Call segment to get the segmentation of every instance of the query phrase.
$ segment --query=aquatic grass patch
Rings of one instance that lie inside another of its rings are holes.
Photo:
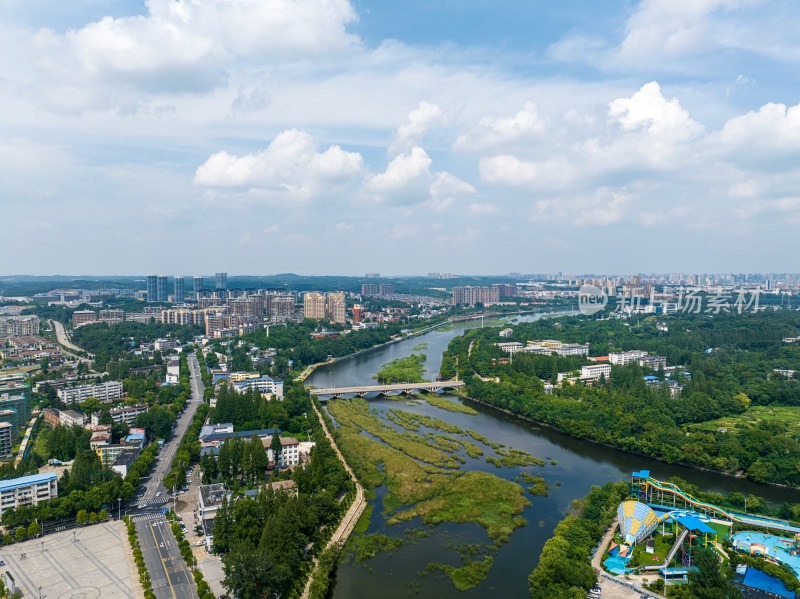
[[[431,493],[433,497],[395,515],[388,523],[410,520],[414,517],[420,516],[423,523],[433,525],[448,522],[458,523],[473,522],[485,528],[490,538],[495,539],[508,537],[519,524],[514,522],[514,517],[522,512],[525,507],[532,504],[523,496],[523,490],[519,485],[484,472],[473,471],[451,477],[447,484],[436,484]]]
[[[383,365],[380,371],[373,377],[383,384],[407,383],[426,382],[423,378],[424,370],[424,365],[426,358],[426,354],[413,354],[406,357],[396,359]]]
[[[450,412],[458,413],[462,413],[470,415],[477,415],[479,412],[473,408],[447,399],[438,395],[431,393],[426,394],[421,394],[416,396],[433,406]]]
[[[495,450],[497,455],[501,456],[500,460],[506,467],[521,466],[545,466],[546,462],[524,451],[511,448],[507,449],[499,448]]]
[[[463,591],[472,588],[481,582],[487,575],[493,564],[493,556],[486,556],[483,560],[475,561],[467,557],[463,566],[459,568],[450,565],[438,563],[432,563],[427,566],[428,571],[432,572],[439,570],[448,576],[452,581],[457,589]]]

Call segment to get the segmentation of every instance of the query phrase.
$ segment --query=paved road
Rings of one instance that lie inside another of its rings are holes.
[[[195,413],[203,398],[204,387],[201,380],[199,364],[195,355],[191,353],[187,359],[190,371],[191,397],[179,419],[176,427],[158,454],[149,479],[144,483],[145,491],[138,501],[152,505],[159,505],[167,500],[167,489],[162,485],[163,478],[170,472],[171,464],[181,440],[192,421]],[[159,497],[155,496],[160,493]]]
[[[170,523],[161,515],[158,519],[135,522],[139,541],[142,551],[151,579],[152,589],[158,599],[192,599],[197,597],[193,584],[193,579],[179,550],[174,536],[170,528]]]
[[[64,346],[75,351],[85,352],[86,350],[72,343],[69,338],[63,324],[59,321],[51,319],[49,323],[55,330],[57,337],[59,343]],[[94,355],[86,352],[92,359]]]
[[[203,397],[204,387],[201,380],[199,364],[195,355],[191,354],[187,359],[190,371],[191,397],[173,432],[159,453],[149,479],[144,483],[145,493],[137,502],[147,504],[146,508],[133,510],[134,520],[146,565],[151,577],[154,592],[158,599],[185,599],[197,597],[194,587],[193,579],[180,552],[167,520],[156,511],[160,508],[171,507],[172,501],[163,485],[163,479],[169,472],[176,451]]]

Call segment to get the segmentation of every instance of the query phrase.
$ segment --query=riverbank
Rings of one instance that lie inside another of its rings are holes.
[[[539,313],[535,310],[504,313],[494,313],[486,314],[468,315],[446,320],[417,331],[412,332],[407,335],[395,338],[388,341],[350,354],[307,366],[299,376],[294,379],[297,382],[303,382],[319,367],[331,365],[357,357],[392,345],[397,343],[423,335],[448,325],[452,325],[484,318],[492,318],[533,314]]]
[[[660,457],[639,452],[627,450],[611,444],[595,440],[588,437],[579,438],[573,437],[561,429],[548,423],[536,420],[484,401],[472,397],[459,390],[454,390],[454,394],[461,398],[480,405],[488,407],[512,417],[553,431],[571,438],[587,442],[621,452],[625,454],[646,458],[666,464],[675,465],[691,469],[698,472],[707,472],[738,480],[747,480],[753,484],[800,491],[798,487],[777,483],[755,481],[737,474],[698,466],[679,461],[669,462]]]

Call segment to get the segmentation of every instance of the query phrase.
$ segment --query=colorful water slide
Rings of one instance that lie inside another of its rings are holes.
[[[684,492],[678,487],[672,483],[660,481],[649,477],[644,481],[647,485],[652,487],[663,493],[673,494],[692,506],[717,513],[724,518],[738,523],[795,533],[800,533],[800,527],[793,526],[784,521],[776,519],[759,516],[754,516],[730,512],[715,505],[703,502]]]
[[[643,570],[660,570],[668,567],[690,530],[684,529],[671,548],[662,565],[651,565],[637,568]]]

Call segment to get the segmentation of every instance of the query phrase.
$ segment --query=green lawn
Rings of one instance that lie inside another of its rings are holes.
[[[739,429],[751,427],[761,420],[779,420],[785,423],[790,434],[794,435],[800,433],[800,407],[766,406],[756,406],[749,409],[739,416],[729,416],[693,425],[693,428],[709,431],[715,431],[720,428],[727,428],[731,433]]]

